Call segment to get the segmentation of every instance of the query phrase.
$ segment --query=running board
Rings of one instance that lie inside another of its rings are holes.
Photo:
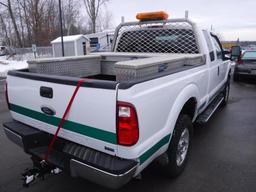
[[[222,94],[218,96],[217,96],[207,108],[202,114],[200,114],[196,121],[197,123],[202,124],[203,124],[209,121],[209,120],[212,116],[214,113],[218,108],[220,106],[224,99],[223,95]]]

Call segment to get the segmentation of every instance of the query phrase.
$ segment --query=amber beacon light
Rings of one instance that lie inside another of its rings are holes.
[[[152,12],[138,13],[136,16],[137,19],[141,21],[156,20],[167,20],[169,16],[166,12],[162,11],[157,11],[159,12]]]

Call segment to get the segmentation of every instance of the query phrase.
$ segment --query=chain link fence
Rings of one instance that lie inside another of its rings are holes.
[[[24,60],[30,60],[35,58],[48,58],[53,57],[53,53],[51,45],[46,47],[38,47],[36,48],[36,52],[34,55],[32,48],[16,48],[12,49],[10,55],[12,55],[12,59],[15,60],[21,61]]]

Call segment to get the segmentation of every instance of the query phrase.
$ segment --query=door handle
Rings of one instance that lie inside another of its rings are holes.
[[[42,87],[44,86],[40,87],[40,96],[42,97],[49,98],[53,98],[53,89],[49,87]]]
[[[220,73],[220,67],[218,65],[218,77]]]

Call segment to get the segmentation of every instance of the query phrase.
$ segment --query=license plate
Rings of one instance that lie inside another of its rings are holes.
[[[251,74],[255,74],[256,76],[256,70],[252,70],[251,73]]]

